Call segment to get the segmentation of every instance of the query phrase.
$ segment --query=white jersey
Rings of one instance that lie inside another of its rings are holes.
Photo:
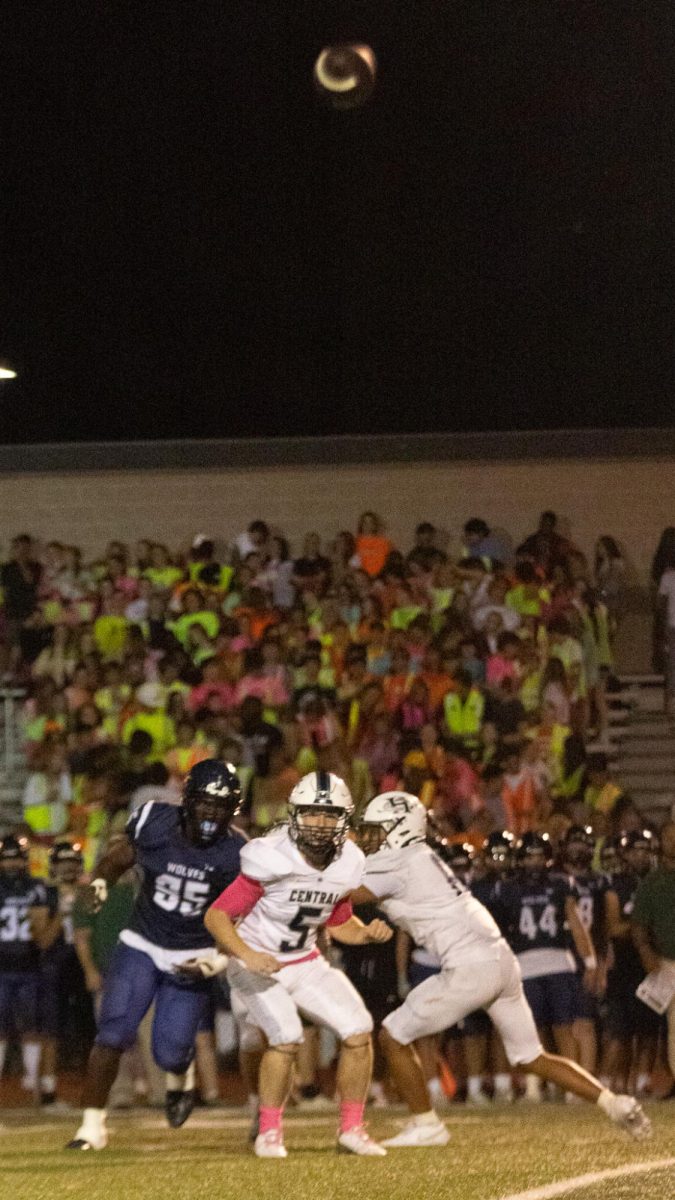
[[[318,932],[327,922],[338,904],[361,884],[366,858],[352,841],[346,841],[340,853],[327,867],[320,869],[309,864],[284,828],[264,837],[254,839],[242,848],[240,859],[242,874],[259,883],[264,890],[252,910],[238,925],[237,931],[244,942],[254,950],[268,952],[285,964],[307,959],[316,949]]]
[[[435,956],[445,969],[498,958],[502,941],[499,928],[485,907],[477,901],[429,846],[421,842],[396,850],[384,848],[367,858],[362,884],[378,899],[379,906],[393,923],[405,930],[417,945]]]

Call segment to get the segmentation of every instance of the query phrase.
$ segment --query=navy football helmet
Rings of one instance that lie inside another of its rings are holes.
[[[226,835],[230,823],[239,811],[242,803],[241,786],[234,765],[215,759],[207,759],[195,765],[186,778],[183,793],[183,804],[185,828],[189,838],[195,845],[208,846]]]
[[[562,855],[565,862],[575,868],[588,869],[591,864],[595,850],[595,838],[591,826],[572,825],[565,834],[562,843]]]
[[[619,848],[629,871],[641,876],[647,874],[655,866],[658,852],[658,842],[656,836],[648,829],[621,834],[619,841]]]
[[[482,848],[482,854],[487,867],[494,871],[503,871],[509,868],[512,863],[515,844],[515,837],[511,832],[504,830],[502,831],[495,831],[486,838]]]
[[[28,843],[26,838],[7,834],[0,842],[0,868],[3,872],[16,874],[25,873],[28,869],[29,858]]]
[[[514,855],[517,865],[531,872],[543,872],[553,864],[553,852],[549,836],[545,833],[541,834],[536,832],[525,832],[516,843]]]
[[[55,842],[50,852],[49,858],[50,874],[61,882],[75,882],[83,871],[84,865],[84,860],[80,843],[63,839]]]

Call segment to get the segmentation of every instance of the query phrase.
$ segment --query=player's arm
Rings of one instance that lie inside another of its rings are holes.
[[[75,950],[84,975],[87,991],[93,994],[101,990],[102,984],[102,977],[94,961],[91,949],[91,929],[86,927],[76,927],[73,934]]]
[[[62,919],[57,911],[51,915],[47,904],[33,905],[29,910],[29,918],[31,935],[33,940],[41,951],[47,950],[54,943],[62,929]]]
[[[363,945],[371,943],[383,943],[389,941],[394,931],[384,920],[376,919],[366,925],[353,914],[351,899],[343,899],[337,905],[326,924],[325,928],[329,931],[331,937],[342,944],[351,945]]]
[[[593,991],[596,983],[597,969],[597,958],[591,937],[580,920],[574,895],[567,895],[565,903],[565,916],[577,953],[584,963],[585,970],[584,983],[589,991]]]
[[[611,889],[606,892],[605,903],[606,929],[608,938],[624,938],[630,935],[631,928],[630,921],[626,920],[622,917],[620,904],[618,896],[614,890]]]
[[[239,960],[251,971],[266,975],[270,975],[281,969],[282,964],[270,953],[256,951],[248,946],[238,934],[234,922],[248,914],[260,898],[264,891],[261,884],[240,874],[237,878],[217,899],[206,912],[204,920],[205,925],[220,951]]]
[[[108,887],[113,885],[136,863],[136,853],[134,845],[126,832],[117,835],[95,867],[92,881],[84,890],[82,897],[84,906],[93,912],[98,912],[108,895]]]

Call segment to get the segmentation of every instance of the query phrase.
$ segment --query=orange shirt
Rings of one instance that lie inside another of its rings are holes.
[[[391,542],[382,535],[367,535],[359,534],[356,539],[356,549],[362,568],[371,577],[377,576],[382,570],[388,555],[392,548]]]

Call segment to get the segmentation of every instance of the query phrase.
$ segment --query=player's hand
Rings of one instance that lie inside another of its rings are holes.
[[[392,937],[394,932],[387,922],[380,919],[376,919],[364,927],[364,943],[387,943]]]
[[[265,952],[259,952],[249,949],[241,960],[249,971],[264,975],[271,975],[282,969],[282,964],[272,955]]]
[[[187,960],[174,966],[174,973],[191,978],[199,979],[203,978],[210,979],[222,973],[226,968],[228,960],[227,956],[223,954],[216,954]]]

